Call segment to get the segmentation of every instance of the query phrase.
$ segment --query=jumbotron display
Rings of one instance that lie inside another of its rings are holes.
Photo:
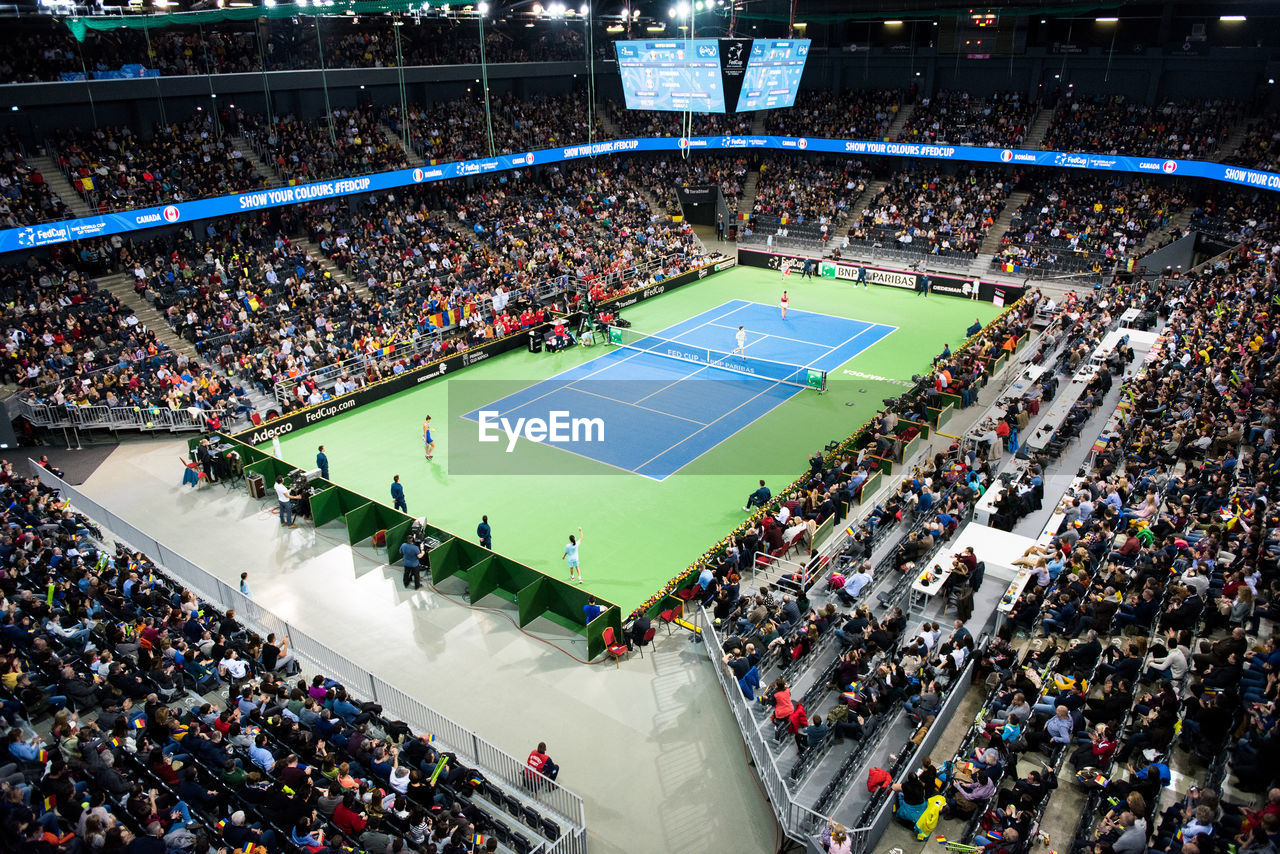
[[[619,67],[627,109],[667,111],[687,111],[723,114],[726,110],[718,41],[714,39],[686,39],[659,41],[620,41],[616,43]]]
[[[751,46],[749,58],[736,108],[736,112],[793,107],[810,47],[810,39],[793,39],[788,40],[756,40]]]

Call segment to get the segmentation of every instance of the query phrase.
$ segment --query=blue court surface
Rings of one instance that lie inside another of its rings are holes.
[[[495,414],[514,424],[517,419],[550,419],[553,412],[566,413],[573,419],[598,419],[600,429],[563,430],[547,445],[658,481],[665,479],[798,393],[817,394],[803,388],[805,368],[832,372],[892,332],[896,327],[792,309],[782,321],[779,307],[735,299],[664,330],[634,334],[636,348],[662,338],[662,352],[679,353],[684,346],[692,355],[700,348],[722,355],[723,368],[705,365],[627,347],[612,347],[599,357],[465,414],[466,419],[493,425]],[[740,324],[746,333],[745,355],[731,355]],[[799,380],[800,386],[780,380],[788,377]]]

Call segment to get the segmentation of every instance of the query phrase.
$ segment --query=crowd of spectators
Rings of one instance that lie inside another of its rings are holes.
[[[604,103],[605,114],[617,128],[622,138],[628,138],[737,135],[750,133],[754,113],[737,114],[692,113],[690,129],[684,126],[685,113],[665,111],[630,110],[622,103],[607,99]]]
[[[430,164],[480,158],[489,156],[488,127],[482,99],[469,96],[434,104],[429,107],[409,106],[402,117],[400,107],[389,107],[383,112],[386,126],[398,135],[408,131],[410,144],[414,151]],[[500,130],[500,126],[495,129],[495,148]]]
[[[292,183],[304,183],[326,178],[366,174],[403,168],[408,165],[404,149],[398,141],[388,138],[383,132],[377,111],[370,109],[333,109],[328,118],[305,120],[292,116],[277,116],[273,121],[264,116],[243,116],[240,123],[246,140],[256,149],[258,155],[284,179]]]
[[[1167,101],[1153,107],[1118,96],[1079,97],[1068,94],[1058,105],[1041,147],[1051,150],[1080,151],[1165,157],[1212,159],[1229,134],[1230,123],[1241,116],[1243,109],[1238,102],[1222,99],[1199,101]]]
[[[784,155],[775,155],[762,160],[751,214],[753,219],[779,220],[785,217],[788,224],[808,224],[828,225],[833,234],[836,224],[847,214],[849,205],[865,188],[869,175],[859,160],[813,160]]]
[[[1007,176],[988,170],[973,168],[951,174],[927,168],[914,168],[895,173],[859,213],[855,211],[848,229],[849,241],[943,255],[976,254],[987,232],[1001,212],[1012,188],[1020,179],[1020,175]]]
[[[1022,145],[1038,106],[1022,92],[995,92],[987,98],[972,96],[967,91],[943,91],[921,98],[898,134],[898,141],[928,144],[946,143],[960,145],[1005,147]]]
[[[92,278],[74,265],[34,261],[26,265],[0,267],[0,293],[5,307],[3,314],[5,349],[0,365],[0,381],[17,384],[31,401],[57,406],[105,406],[202,411],[215,419],[229,415],[240,407],[234,382],[163,344],[116,297],[98,287]]]
[[[53,157],[84,200],[103,212],[128,208],[154,206],[212,196],[229,194],[266,186],[266,179],[232,143],[227,122],[243,120],[243,114],[226,112],[221,118],[199,109],[183,122],[156,125],[146,139],[127,126],[102,126],[87,130],[64,129],[53,134]]]
[[[391,18],[373,17],[361,21],[324,19],[318,40],[313,21],[268,23],[260,40],[257,27],[234,23],[191,29],[176,27],[142,33],[129,30],[99,32],[90,30],[84,43],[78,43],[63,23],[26,25],[11,40],[11,49],[0,60],[0,83],[52,81],[71,75],[119,72],[125,66],[140,66],[163,76],[262,72],[316,68],[329,68],[376,68],[397,66],[397,42]],[[582,32],[569,26],[539,25],[531,29],[494,20],[485,27],[485,60],[491,62],[586,61]],[[411,19],[412,25],[400,27],[399,49],[403,66],[474,65],[481,61],[476,22],[449,18]]]
[[[838,93],[804,90],[798,93],[793,107],[788,110],[775,110],[767,112],[764,132],[775,135],[804,136],[838,139],[880,139],[898,114],[903,96],[901,91],[890,89],[850,90]]]
[[[51,191],[42,174],[25,160],[15,133],[11,132],[0,151],[0,226],[8,228],[67,218],[72,215],[65,202]]]
[[[1280,114],[1271,113],[1249,123],[1246,129],[1244,137],[1230,154],[1222,158],[1224,162],[1259,169],[1274,171],[1280,167]]]
[[[748,167],[746,157],[692,152],[688,158],[678,157],[671,159],[648,159],[631,161],[625,172],[627,178],[635,185],[649,192],[667,214],[679,214],[681,210],[677,193],[677,188],[718,185],[729,211],[737,212]]]
[[[239,851],[305,851],[470,852],[494,851],[499,840],[513,850],[530,850],[537,835],[559,836],[559,826],[538,816],[533,830],[472,798],[474,792],[492,793],[482,775],[439,750],[439,745],[322,675],[304,679],[286,638],[264,637],[168,578],[146,555],[106,543],[99,529],[36,479],[18,475],[8,461],[0,465],[0,493],[3,497],[4,630],[0,635],[5,675],[0,691],[0,713],[8,725],[0,844],[13,851],[183,852],[197,854],[220,848]]]
[[[1128,259],[1136,257],[1149,234],[1165,226],[1171,217],[1187,205],[1183,190],[1175,183],[1069,173],[1027,178],[1028,198],[1016,211],[992,262],[998,266],[1015,262],[1022,267],[1042,267],[1055,270],[1111,270],[1125,265]]]

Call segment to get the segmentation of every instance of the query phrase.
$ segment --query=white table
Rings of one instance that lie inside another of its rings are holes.
[[[917,576],[911,587],[911,594],[909,610],[923,613],[929,603],[943,588],[952,573],[950,569],[945,568],[938,572],[934,572],[933,568],[931,566],[917,572]],[[924,581],[925,575],[932,571],[935,577],[929,581]]]
[[[1120,315],[1119,322],[1121,327],[1131,327],[1134,322],[1140,317],[1142,313],[1140,309],[1136,308],[1129,308]]]

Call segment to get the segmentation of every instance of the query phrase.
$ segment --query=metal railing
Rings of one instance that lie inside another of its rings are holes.
[[[533,850],[545,854],[584,854],[587,850],[585,811],[581,796],[541,776],[531,785],[526,763],[503,751],[460,724],[415,699],[290,623],[168,546],[161,543],[92,500],[34,461],[29,459],[31,473],[47,486],[58,489],[62,498],[133,549],[147,555],[176,580],[219,608],[235,610],[238,621],[262,635],[273,633],[288,640],[291,651],[315,669],[340,681],[351,693],[381,705],[385,713],[408,723],[418,732],[432,734],[441,750],[452,752],[467,765],[479,769],[486,780],[551,817],[561,828],[561,837]]]
[[[785,783],[787,772],[779,767],[761,732],[762,721],[754,716],[737,682],[731,679],[727,670],[719,656],[724,641],[714,629],[714,620],[708,619],[705,611],[699,608],[698,617],[704,639],[704,648],[707,652],[714,672],[737,722],[757,773],[784,833],[790,838],[803,844],[807,840],[812,841],[830,819],[793,800]],[[772,724],[772,718],[764,718],[765,723]]]
[[[206,431],[208,418],[216,413],[225,423],[235,419],[225,412],[192,408],[170,409],[153,406],[85,406],[40,404],[18,397],[9,402],[10,417],[23,417],[37,427],[60,429],[89,430],[98,429],[178,432],[183,431]]]

